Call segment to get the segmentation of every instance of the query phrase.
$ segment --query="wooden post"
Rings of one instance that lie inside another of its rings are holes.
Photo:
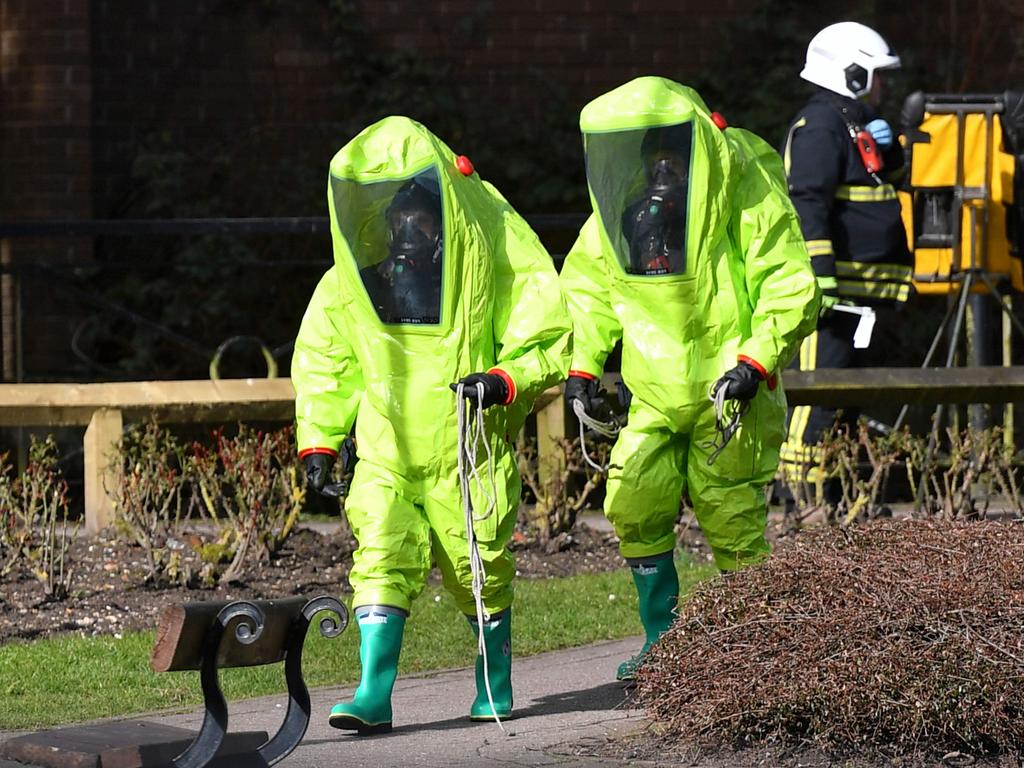
[[[558,476],[564,468],[565,458],[564,453],[557,441],[566,438],[565,416],[566,412],[564,398],[559,394],[536,411],[538,471],[538,478],[542,484],[546,484],[553,474]]]
[[[10,271],[13,265],[11,244],[9,239],[5,238],[0,241],[0,265],[4,270],[0,277],[0,344],[2,344],[2,355],[0,355],[3,382],[16,382],[21,380],[20,341],[19,302],[18,277]]]
[[[96,534],[104,528],[111,524],[113,516],[113,499],[108,489],[112,490],[114,475],[111,463],[116,445],[120,442],[123,432],[123,419],[121,410],[102,408],[94,412],[85,433],[84,446],[84,479],[86,531],[91,534]]]
[[[1013,366],[1013,329],[1010,317],[1013,311],[1013,294],[1009,290],[1003,294],[1002,301],[1004,310],[1001,314],[1002,322],[1002,367],[1007,368]],[[1003,439],[1005,448],[1012,453],[1015,447],[1014,439],[1015,435],[1014,412],[1014,402],[1008,402],[1004,405],[1003,424]]]

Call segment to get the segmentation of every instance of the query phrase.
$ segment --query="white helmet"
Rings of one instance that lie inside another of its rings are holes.
[[[855,22],[839,22],[824,28],[813,37],[808,47],[805,66],[799,75],[804,79],[837,94],[856,98],[865,95],[870,91],[875,71],[900,68],[900,59],[878,33],[865,25]]]

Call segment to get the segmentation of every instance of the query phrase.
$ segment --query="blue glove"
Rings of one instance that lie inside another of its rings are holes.
[[[873,137],[878,145],[884,149],[890,147],[893,142],[893,131],[889,124],[883,119],[878,118],[867,123],[865,128]]]

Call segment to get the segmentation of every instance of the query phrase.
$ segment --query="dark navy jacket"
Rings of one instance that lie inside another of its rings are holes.
[[[849,130],[848,122],[857,130],[877,116],[867,104],[819,89],[796,115],[789,129],[783,151],[791,198],[798,213],[812,263],[823,290],[837,287],[840,296],[857,304],[883,304],[906,301],[911,291],[912,260],[893,183],[903,170],[903,152],[897,140],[883,153],[884,169],[874,178],[865,168]]]

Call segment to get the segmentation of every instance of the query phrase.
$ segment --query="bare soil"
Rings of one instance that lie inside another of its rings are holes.
[[[342,595],[350,592],[347,579],[355,540],[329,530],[338,526],[300,527],[277,556],[251,572],[241,581],[214,588],[195,588],[147,584],[143,550],[122,540],[79,536],[71,545],[68,562],[73,571],[70,596],[62,600],[46,600],[41,583],[30,573],[21,570],[0,578],[0,642],[70,633],[92,636],[155,628],[160,611],[166,604],[196,600],[260,599],[319,593]],[[624,567],[614,534],[579,524],[571,534],[563,534],[543,544],[517,533],[512,543],[520,578],[549,578],[588,572],[601,572]],[[441,577],[435,569],[430,578],[437,583]]]

